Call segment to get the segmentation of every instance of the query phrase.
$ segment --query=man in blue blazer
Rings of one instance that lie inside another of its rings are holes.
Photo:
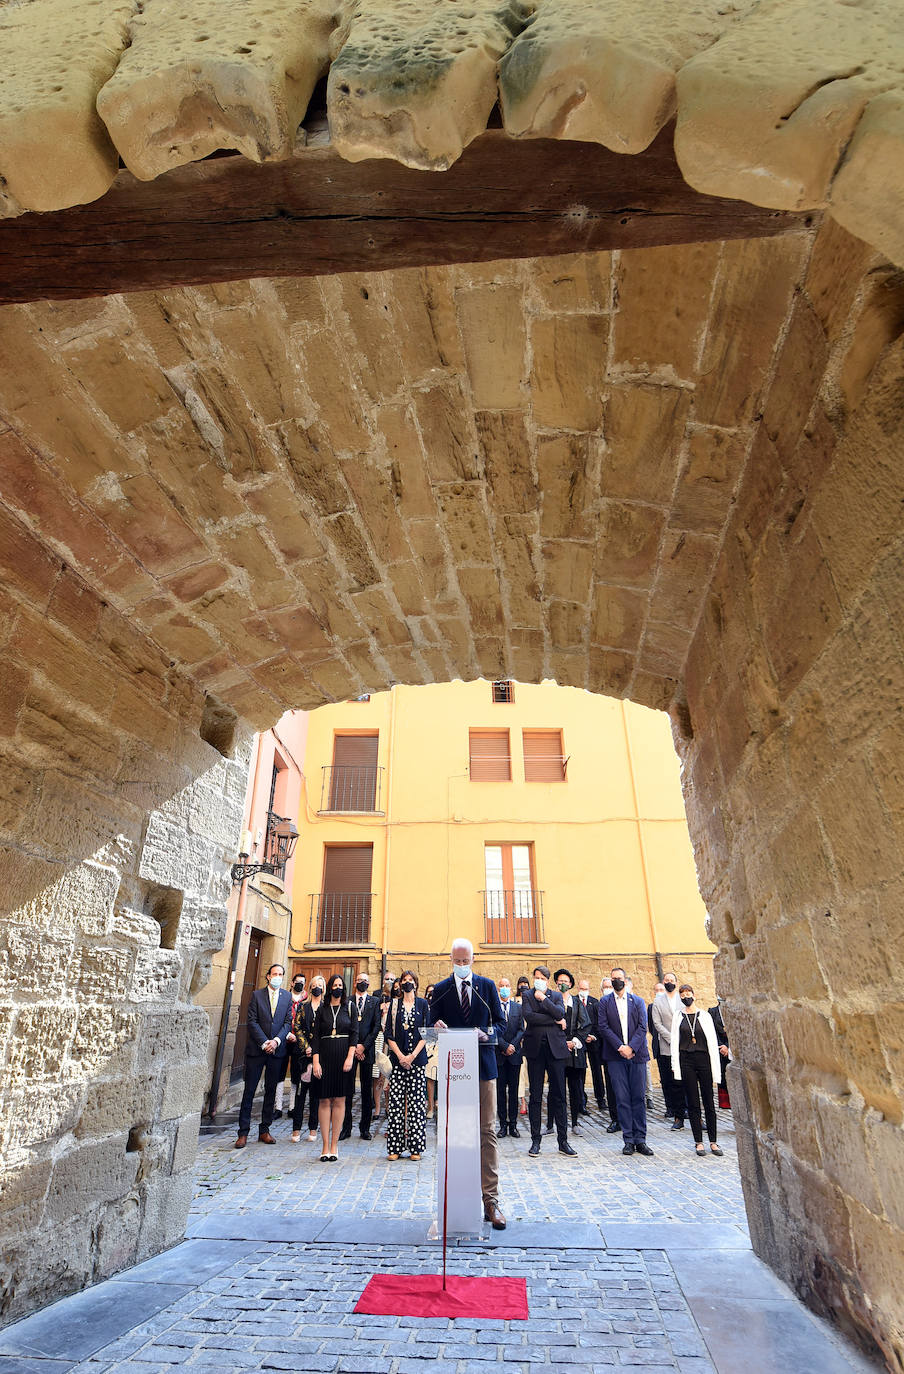
[[[485,1218],[496,1229],[506,1229],[506,1220],[498,1206],[498,1161],[495,1125],[497,1069],[495,1043],[505,1028],[505,1019],[496,985],[492,980],[473,972],[473,946],[468,939],[459,938],[453,941],[451,950],[452,976],[436,984],[430,1003],[430,1024],[451,1029],[472,1028],[478,1030],[479,1050],[481,1169],[481,1186]]]
[[[276,1089],[285,1076],[286,1060],[288,1052],[287,1036],[291,1030],[292,1000],[290,994],[281,987],[285,972],[283,965],[273,963],[267,971],[267,988],[255,990],[250,1000],[247,1013],[247,1036],[244,1067],[244,1090],[239,1113],[238,1133],[235,1148],[245,1148],[250,1127],[253,1101],[262,1073],[264,1075],[264,1091],[258,1140],[265,1144],[276,1144],[269,1129],[273,1119]]]
[[[654,1152],[646,1143],[646,1108],[645,1101],[647,1065],[649,1061],[647,1008],[642,999],[627,990],[625,971],[618,967],[611,969],[613,994],[601,999],[598,1010],[598,1026],[604,1061],[608,1064],[624,1140],[623,1154],[651,1156]]]

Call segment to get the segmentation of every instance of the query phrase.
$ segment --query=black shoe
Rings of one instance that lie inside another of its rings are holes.
[[[366,1141],[370,1141],[373,1139],[373,1135],[369,1130],[365,1131],[362,1130],[360,1134],[361,1134],[361,1139]]]
[[[644,1156],[649,1157],[653,1156],[654,1152],[645,1142],[641,1143],[638,1143],[634,1145],[635,1152]]]
[[[508,1131],[509,1136],[515,1138],[520,1138],[520,1132],[517,1126],[509,1126]]]
[[[534,1140],[531,1145],[527,1154],[532,1157],[536,1157],[540,1155],[540,1141]]]
[[[338,1138],[340,1142],[350,1138],[352,1133],[351,1126],[343,1127]]]
[[[613,1120],[607,1128],[607,1133],[612,1134],[617,1133],[620,1129],[619,1124],[617,1120]]]
[[[545,1131],[546,1134],[552,1134],[555,1130],[555,1123],[551,1123],[546,1126]]]
[[[508,1134],[508,1129],[507,1125],[503,1124],[498,1127],[497,1132],[497,1138],[505,1138]]]
[[[635,1150],[635,1146],[632,1144],[624,1144],[622,1151],[623,1155],[629,1156],[634,1154]]]
[[[684,1120],[680,1118],[676,1118],[671,1127],[671,1130],[675,1131],[684,1129]]]
[[[590,1110],[586,1105],[580,1109],[580,1115],[590,1116],[591,1114]]]
[[[559,1152],[565,1155],[574,1157],[577,1156],[577,1151],[565,1140],[559,1144],[558,1148]]]
[[[282,1110],[275,1110],[273,1114],[273,1120],[278,1120],[282,1118],[283,1114]]]

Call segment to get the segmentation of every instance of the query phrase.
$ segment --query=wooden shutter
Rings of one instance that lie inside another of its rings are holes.
[[[336,735],[334,738],[333,765],[337,767],[376,767],[378,754],[378,735]]]
[[[334,739],[333,762],[330,789],[330,809],[334,811],[374,811],[376,804],[377,764],[379,736],[375,735],[336,735]]]
[[[561,730],[524,730],[523,735],[525,781],[555,782],[565,780],[565,773]]]
[[[330,846],[326,848],[323,887],[324,893],[369,893],[371,888],[373,845],[356,846]]]
[[[508,729],[500,731],[471,731],[469,736],[470,756],[470,776],[472,780],[511,780],[511,769],[509,735]]]

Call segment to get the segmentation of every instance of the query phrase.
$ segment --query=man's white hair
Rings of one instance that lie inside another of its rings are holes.
[[[450,955],[458,948],[466,948],[473,959],[473,943],[468,939],[464,937],[459,937],[453,940],[450,951]]]

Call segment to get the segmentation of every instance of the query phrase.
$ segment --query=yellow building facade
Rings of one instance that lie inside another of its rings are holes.
[[[373,985],[385,970],[416,969],[422,986],[447,974],[451,939],[462,935],[474,942],[476,970],[494,977],[528,972],[539,962],[590,978],[593,992],[615,961],[624,964],[639,993],[649,996],[659,968],[672,967],[711,1000],[713,946],[707,938],[668,718],[662,712],[556,685],[478,682],[395,688],[365,700],[322,707],[309,717],[295,877],[289,962],[304,972],[367,969]]]

